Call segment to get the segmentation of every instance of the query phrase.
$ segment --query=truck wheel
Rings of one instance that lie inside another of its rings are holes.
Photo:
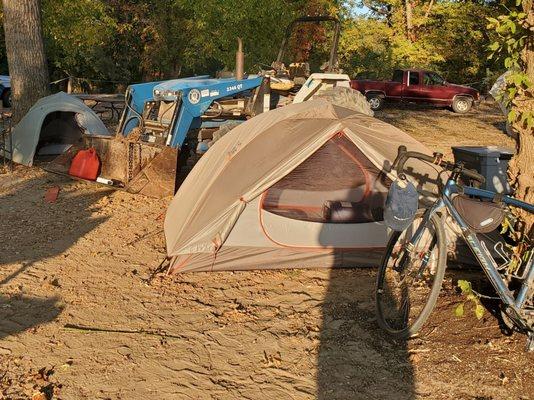
[[[366,115],[373,116],[374,114],[366,98],[358,91],[348,87],[337,86],[332,88],[321,91],[312,98],[323,98],[329,101],[334,105],[350,109],[362,113]]]
[[[3,107],[6,108],[12,107],[11,106],[11,91],[10,89],[6,89],[2,94],[2,99]]]
[[[375,111],[379,110],[383,107],[384,103],[384,97],[380,95],[376,94],[371,94],[367,95],[367,100],[369,103],[372,110]]]
[[[462,114],[467,112],[471,109],[473,101],[471,98],[467,97],[457,97],[453,100],[452,107],[453,111],[456,113]]]

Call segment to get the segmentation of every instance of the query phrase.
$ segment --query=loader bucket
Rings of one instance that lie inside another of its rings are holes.
[[[131,141],[120,136],[112,137],[89,135],[85,137],[85,147],[94,147],[101,160],[101,171],[100,176],[122,182],[125,190],[131,193],[161,198],[174,195],[177,166],[178,150],[170,147],[156,145],[139,141]]]
[[[68,175],[69,167],[72,160],[79,150],[86,148],[94,148],[101,162],[99,177],[113,180],[114,186],[135,194],[139,194],[159,198],[174,195],[176,178],[178,150],[165,146],[159,146],[138,141],[129,141],[121,137],[115,137],[95,135],[84,135],[83,143],[72,146],[64,153],[46,162],[40,163],[41,167],[47,171],[64,175]]]
[[[178,150],[170,147],[165,147],[151,159],[148,162],[129,182],[125,188],[131,193],[138,193],[152,197],[164,197],[174,195],[175,189],[175,182],[177,170],[177,160]]]

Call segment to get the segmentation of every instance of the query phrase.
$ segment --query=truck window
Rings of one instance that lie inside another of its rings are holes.
[[[403,78],[404,72],[401,70],[395,70],[393,74],[392,82],[397,82],[401,83],[403,82]]]
[[[441,76],[433,72],[426,72],[425,71],[423,80],[425,85],[443,85],[445,81]]]
[[[409,71],[409,85],[419,85],[419,73],[414,71]]]

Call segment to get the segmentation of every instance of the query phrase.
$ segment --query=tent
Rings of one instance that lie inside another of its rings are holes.
[[[291,105],[257,116],[235,128],[217,142],[199,161],[187,177],[172,201],[166,215],[164,227],[171,272],[284,268],[353,266],[376,264],[387,242],[388,232],[382,220],[382,211],[388,188],[395,176],[383,168],[395,158],[399,144],[407,145],[407,149],[431,154],[430,150],[408,135],[390,125],[358,112],[333,105],[324,99]],[[417,160],[411,160],[407,165],[412,176],[434,179],[438,175],[432,167]]]
[[[11,136],[13,152],[13,161],[22,164],[31,166],[39,144],[44,142],[56,144],[55,148],[62,148],[57,144],[74,144],[82,142],[82,134],[103,135],[110,136],[109,132],[98,116],[79,99],[64,92],[60,92],[43,98],[36,103],[13,129]]]

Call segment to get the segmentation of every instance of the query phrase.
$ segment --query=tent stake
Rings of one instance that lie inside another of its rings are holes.
[[[162,260],[162,261],[159,265],[150,275],[145,281],[145,283],[150,284],[156,275],[164,270],[168,265],[166,265],[170,259],[169,256]]]

